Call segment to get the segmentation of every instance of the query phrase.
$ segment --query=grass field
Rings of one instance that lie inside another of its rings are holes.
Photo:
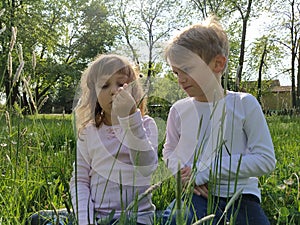
[[[44,115],[25,117],[17,113],[9,113],[2,111],[0,115],[0,170],[1,174],[0,183],[0,225],[11,225],[24,224],[27,217],[40,209],[47,209],[71,207],[68,183],[71,175],[75,152],[75,138],[70,115]],[[277,166],[275,172],[260,178],[260,184],[262,191],[262,204],[272,224],[300,225],[300,219],[299,179],[300,173],[300,117],[273,116],[267,118],[274,144],[277,158]],[[161,187],[153,191],[153,201],[156,205],[158,210],[164,209],[174,197],[174,180],[170,179],[164,181]]]

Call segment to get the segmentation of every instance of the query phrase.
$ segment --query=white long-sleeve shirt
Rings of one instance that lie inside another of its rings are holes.
[[[142,117],[139,111],[128,117],[124,118],[119,118],[119,125],[108,126],[104,124],[98,129],[93,124],[89,124],[81,133],[77,141],[77,165],[74,165],[74,169],[70,184],[72,199],[72,203],[80,225],[85,225],[91,223],[95,223],[96,218],[102,218],[109,215],[112,210],[115,210],[114,218],[118,218],[130,203],[135,200],[138,194],[143,194],[150,185],[151,173],[156,169],[157,163],[157,144],[158,134],[155,122],[151,117],[147,116]],[[154,213],[155,208],[151,200],[150,194],[138,203],[137,222],[145,224],[150,224]]]
[[[229,197],[233,195],[236,190],[242,189],[245,194],[253,194],[261,199],[260,191],[258,187],[258,177],[271,172],[275,167],[276,162],[275,158],[274,149],[268,127],[260,106],[255,97],[250,94],[228,91],[225,97],[221,100],[214,103],[200,102],[190,97],[178,101],[171,108],[168,116],[166,136],[166,140],[163,151],[163,159],[174,175],[178,169],[179,162],[181,168],[185,166],[193,167],[193,161],[197,169],[195,182],[198,186],[207,183],[210,178],[210,169],[215,176],[214,181],[216,185],[215,190],[210,190],[215,195],[222,197]]]

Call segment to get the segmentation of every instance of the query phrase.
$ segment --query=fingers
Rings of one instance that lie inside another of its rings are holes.
[[[128,90],[128,85],[126,82],[123,86],[118,88],[116,92],[113,96],[113,101],[123,101],[130,97],[131,95],[129,91]]]
[[[190,182],[191,175],[192,171],[190,167],[186,166],[187,167],[183,167],[180,172],[181,172],[181,179],[182,183],[184,186],[188,184],[188,182]],[[200,195],[206,198],[208,198],[208,183],[201,185],[195,185],[194,188],[193,193],[200,196]]]
[[[130,98],[134,99],[134,97],[132,93],[132,86],[127,84],[126,82],[122,87],[119,87],[117,91],[113,97],[114,101],[115,99],[122,100],[128,100],[126,99]]]
[[[118,88],[112,99],[113,101],[113,112],[117,115],[121,117],[129,116],[135,112],[136,112],[136,103],[131,93],[132,89],[132,87],[126,83],[123,86]]]
[[[189,167],[185,167],[181,169],[181,176],[186,176],[191,174],[191,168]]]
[[[191,175],[191,168],[189,167],[185,167],[183,168],[182,168],[180,172],[181,172],[181,181],[183,185],[185,185],[189,182]]]
[[[206,198],[208,198],[208,192],[209,194],[208,189],[208,188],[207,184],[205,184],[203,185],[195,186],[194,188],[194,192],[196,195],[200,195]]]

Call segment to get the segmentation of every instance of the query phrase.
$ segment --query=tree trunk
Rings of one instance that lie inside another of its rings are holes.
[[[298,40],[298,66],[297,81],[297,103],[296,101],[297,105],[297,109],[300,109],[300,37]]]
[[[240,87],[240,83],[242,76],[243,67],[245,52],[245,45],[246,39],[247,25],[250,15],[251,10],[252,0],[249,0],[248,3],[246,14],[244,17],[242,10],[239,8],[238,8],[240,12],[243,19],[242,35],[241,40],[240,51],[239,62],[237,70],[236,79],[236,83],[235,87],[236,91],[239,91]]]
[[[291,7],[292,5],[291,20],[291,25],[290,29],[291,37],[291,58],[291,74],[292,92],[292,107],[295,108],[296,108],[296,97],[295,80],[295,68],[296,52],[297,51],[296,47],[296,43],[297,41],[295,39],[298,38],[294,36],[295,22],[294,2],[295,1],[292,1]]]
[[[262,92],[261,93],[262,87],[262,72],[265,59],[267,52],[267,43],[265,43],[263,52],[261,58],[260,64],[259,66],[259,70],[257,86],[257,99],[260,104],[261,104],[261,100]]]

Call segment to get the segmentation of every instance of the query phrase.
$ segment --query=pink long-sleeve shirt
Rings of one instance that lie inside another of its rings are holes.
[[[214,173],[215,177],[216,190],[211,190],[213,194],[223,197],[229,197],[233,195],[236,190],[242,189],[244,193],[253,194],[260,198],[260,191],[258,187],[258,177],[271,172],[275,167],[276,161],[272,142],[268,127],[260,106],[255,97],[249,94],[228,91],[225,97],[216,103],[200,102],[190,97],[180,100],[173,105],[170,110],[167,123],[166,140],[163,151],[163,159],[174,174],[178,169],[178,164],[182,167],[195,165],[197,169],[195,181],[198,186],[207,183],[210,178],[210,169]]]
[[[132,201],[140,194],[144,193],[150,185],[151,177],[152,172],[156,169],[157,163],[157,150],[158,134],[155,121],[149,116],[142,117],[139,111],[128,117],[124,118],[119,118],[119,125],[108,126],[104,124],[98,129],[93,124],[89,124],[81,133],[77,141],[77,163],[74,167],[73,175],[70,182],[73,207],[78,217],[79,225],[96,224],[95,220],[101,218],[108,216],[111,211],[115,210],[114,218],[119,218],[121,214]],[[137,222],[151,225],[155,208],[151,200],[150,194],[138,203]]]

